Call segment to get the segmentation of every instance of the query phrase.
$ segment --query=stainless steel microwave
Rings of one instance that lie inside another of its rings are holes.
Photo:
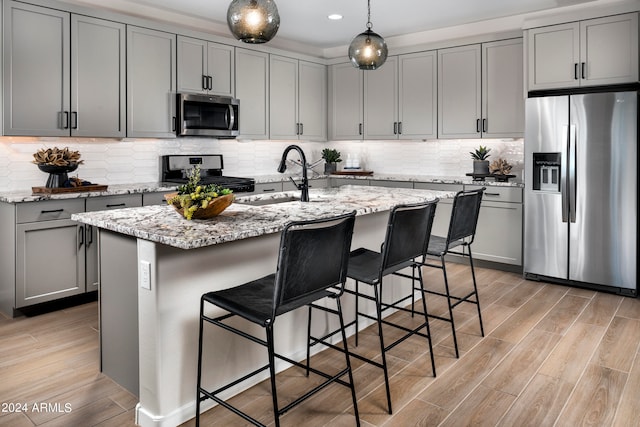
[[[201,94],[183,93],[177,94],[177,136],[205,136],[219,138],[235,138],[239,133],[239,100],[231,97],[223,96]]]

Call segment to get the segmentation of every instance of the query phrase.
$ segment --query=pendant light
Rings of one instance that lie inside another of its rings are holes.
[[[385,40],[378,34],[372,31],[372,25],[370,17],[370,0],[367,0],[368,4],[368,13],[367,30],[354,37],[349,47],[348,54],[353,65],[358,68],[364,70],[375,70],[384,64],[387,58],[388,49]]]
[[[272,39],[279,29],[280,19],[276,5],[274,0],[233,0],[228,7],[227,16],[227,22],[230,30],[235,37],[243,42],[255,44],[265,43]]]

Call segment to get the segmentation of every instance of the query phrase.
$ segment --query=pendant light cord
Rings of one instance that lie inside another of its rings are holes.
[[[370,29],[372,28],[372,25],[370,17],[370,0],[368,0],[368,21],[366,25],[367,28]]]

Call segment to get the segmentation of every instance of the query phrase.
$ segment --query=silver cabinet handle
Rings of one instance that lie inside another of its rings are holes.
[[[568,186],[569,196],[569,216],[570,222],[575,223],[576,221],[576,164],[577,160],[576,158],[577,154],[576,149],[576,126],[572,124],[569,128],[569,174],[569,179],[570,181]]]
[[[228,120],[227,118],[228,128],[230,130],[232,130],[235,124],[235,113],[232,105],[228,105]]]

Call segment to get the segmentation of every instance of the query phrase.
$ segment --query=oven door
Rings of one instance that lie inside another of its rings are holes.
[[[178,127],[177,132],[178,136],[207,136],[221,138],[235,138],[239,133],[239,100],[229,97],[211,95],[193,94],[188,94],[182,93],[177,95],[177,103]]]

